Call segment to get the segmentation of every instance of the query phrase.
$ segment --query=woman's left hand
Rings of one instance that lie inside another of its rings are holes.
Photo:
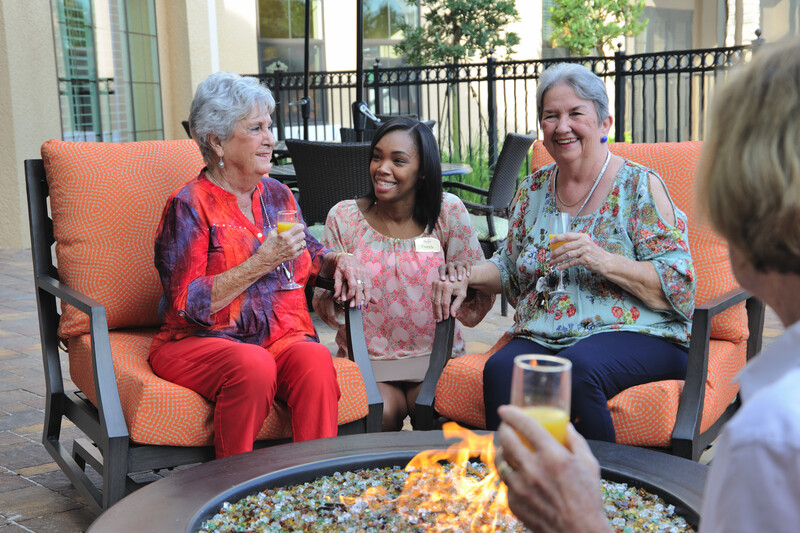
[[[555,250],[551,251],[548,265],[558,270],[564,270],[571,267],[582,266],[592,272],[605,275],[608,270],[609,261],[613,261],[614,254],[608,252],[599,246],[585,233],[569,232],[554,236],[552,243],[562,242],[563,244]]]
[[[351,253],[339,253],[335,255],[334,288],[333,299],[350,300],[350,307],[361,307],[369,303],[376,303],[377,299],[371,294],[371,274]]]

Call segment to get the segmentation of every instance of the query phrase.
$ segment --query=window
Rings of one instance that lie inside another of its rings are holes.
[[[398,27],[401,22],[415,26],[419,24],[419,5],[411,5],[404,0],[363,0],[364,48],[364,68],[372,67],[376,58],[381,58],[381,67],[388,67],[397,66],[403,63],[402,58],[396,55],[394,51],[394,46],[403,36]]]
[[[155,18],[154,0],[52,0],[63,140],[118,142],[163,139],[163,126]]]
[[[302,72],[304,68],[305,0],[259,0],[258,4],[260,73],[271,72],[280,66],[291,72]],[[322,20],[322,0],[311,0],[310,27],[309,71],[324,71]]]

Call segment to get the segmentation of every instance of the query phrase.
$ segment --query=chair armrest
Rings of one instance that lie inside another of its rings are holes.
[[[90,317],[91,352],[98,414],[101,423],[106,429],[108,438],[128,438],[129,434],[122,409],[115,376],[105,309],[103,305],[50,276],[39,276],[36,280],[37,289],[44,291],[79,310]],[[98,443],[105,443],[105,437],[100,434],[88,436]]]
[[[366,432],[380,432],[382,428],[383,399],[377,386],[367,348],[363,324],[362,310],[345,305],[345,320],[347,332],[349,358],[357,364],[366,388],[368,407],[366,426]],[[334,280],[330,278],[317,277],[316,286],[330,291],[334,291]]]
[[[414,416],[414,430],[435,430],[435,413],[434,404],[436,387],[446,363],[451,359],[455,328],[455,318],[451,316],[450,318],[437,322],[429,365],[416,401]]]
[[[692,324],[692,332],[688,356],[687,372],[679,403],[675,426],[672,435],[672,448],[673,454],[689,457],[696,461],[706,446],[698,441],[702,419],[706,382],[708,374],[709,348],[711,321],[717,315],[737,304],[747,300],[749,306],[760,306],[762,315],[761,322],[763,326],[763,305],[753,296],[741,288],[735,288],[695,308]],[[751,337],[755,336],[754,342],[760,346],[761,331],[758,327],[756,312],[752,318],[748,311],[748,326]]]
[[[460,182],[450,181],[444,181],[442,184],[444,189],[448,187],[465,190],[469,192],[475,193],[484,196],[488,196],[488,190],[484,189],[468,184]]]

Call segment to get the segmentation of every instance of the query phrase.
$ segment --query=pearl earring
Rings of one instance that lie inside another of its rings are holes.
[[[220,159],[218,164],[220,168],[224,168],[225,165],[223,160],[222,159],[222,158]]]

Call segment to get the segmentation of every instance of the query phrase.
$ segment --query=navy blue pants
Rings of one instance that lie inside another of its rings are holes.
[[[609,332],[592,335],[561,351],[556,352],[527,339],[515,338],[489,358],[484,369],[484,399],[487,429],[495,430],[499,425],[498,407],[510,402],[510,387],[514,357],[521,354],[532,353],[556,354],[572,361],[571,421],[584,438],[614,442],[615,434],[607,401],[622,390],[644,383],[672,379],[684,379],[689,355],[685,349],[666,340],[642,334],[627,332]]]

